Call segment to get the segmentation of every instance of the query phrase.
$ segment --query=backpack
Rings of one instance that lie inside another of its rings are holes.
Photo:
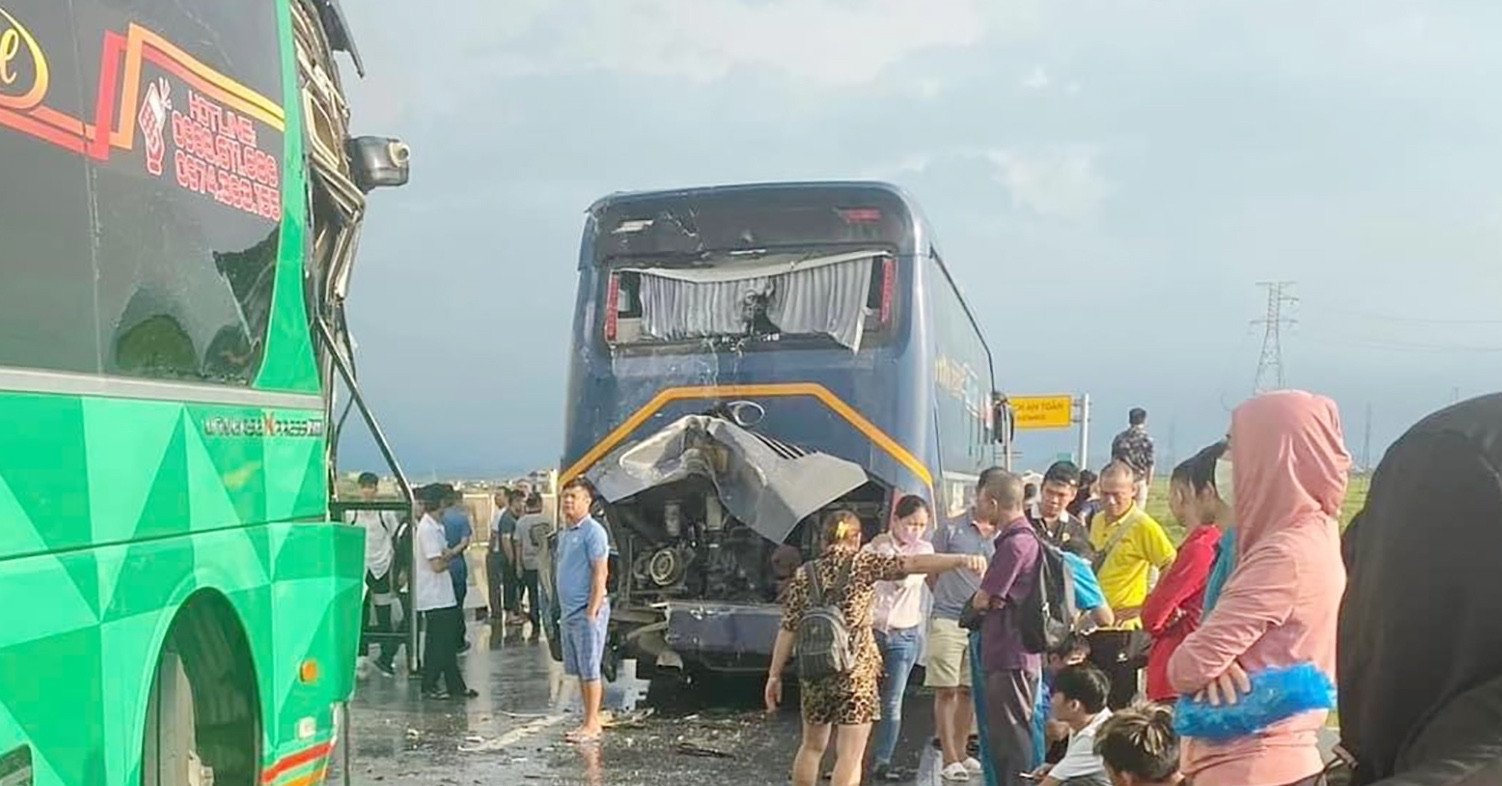
[[[843,612],[837,604],[829,601],[819,578],[816,562],[811,560],[803,566],[809,582],[809,605],[798,624],[796,635],[796,654],[799,678],[803,680],[818,680],[851,672],[855,663],[855,654],[847,621]],[[849,580],[849,567],[844,572],[845,585]]]
[[[1064,557],[1064,552],[1050,543],[1030,526],[1025,530],[1039,544],[1039,562],[1034,585],[1018,606],[1018,617],[1022,642],[1027,651],[1037,653],[1057,653],[1063,650],[1075,629],[1077,611],[1074,602],[1074,585],[1073,574]]]

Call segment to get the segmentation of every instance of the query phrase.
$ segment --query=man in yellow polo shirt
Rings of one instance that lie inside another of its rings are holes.
[[[1150,641],[1141,630],[1140,610],[1148,595],[1152,569],[1165,570],[1175,561],[1177,551],[1160,525],[1136,504],[1136,472],[1126,464],[1114,461],[1100,475],[1101,510],[1090,523],[1090,541],[1096,552],[1094,565],[1106,603],[1116,612],[1117,624],[1090,635],[1091,662],[1111,679],[1111,689],[1108,704],[1112,711],[1130,706],[1138,691],[1138,673],[1144,665]]]

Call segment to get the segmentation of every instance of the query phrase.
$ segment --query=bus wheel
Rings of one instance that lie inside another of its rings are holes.
[[[157,661],[149,697],[143,742],[142,786],[256,786],[260,769],[261,731],[259,702],[248,641],[229,604],[215,593],[199,593],[186,604],[175,619]]]

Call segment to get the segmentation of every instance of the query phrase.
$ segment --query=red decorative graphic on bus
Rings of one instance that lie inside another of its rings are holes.
[[[285,129],[285,112],[280,105],[211,67],[153,31],[132,22],[123,34],[106,30],[102,41],[99,76],[92,124],[46,104],[50,74],[43,44],[35,39],[20,20],[0,6],[0,125],[103,163],[109,161],[113,150],[134,151],[137,128],[143,134],[146,171],[163,176],[167,157],[167,122],[171,123],[175,183],[230,207],[272,220],[280,220],[280,135]],[[257,122],[275,131],[271,154],[258,148]],[[143,71],[147,63],[166,74],[148,80]],[[187,113],[174,106],[173,95],[186,96]]]
[[[170,96],[171,86],[165,78],[160,78],[150,84],[137,119],[145,137],[146,167],[149,173],[160,177],[163,171],[163,161],[165,154],[164,130],[168,113],[172,108]]]

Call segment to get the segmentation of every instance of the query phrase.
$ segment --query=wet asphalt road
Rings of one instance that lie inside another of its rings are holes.
[[[471,623],[469,633],[473,648],[461,658],[469,684],[482,695],[470,702],[425,700],[400,664],[396,679],[373,673],[361,681],[351,708],[349,778],[338,765],[329,780],[359,786],[474,786],[498,784],[588,784],[592,786],[756,786],[788,783],[788,770],[801,733],[794,703],[773,717],[761,712],[760,682],[752,679],[724,680],[656,692],[635,713],[618,713],[627,722],[607,732],[603,745],[579,747],[564,743],[563,734],[579,722],[558,693],[563,683],[561,669],[549,659],[545,644],[528,644],[517,632],[502,638],[486,623]],[[914,771],[918,786],[938,786],[936,754],[928,744],[932,735],[931,700],[925,691],[909,691],[896,764]],[[607,691],[607,704],[622,691]]]
[[[482,696],[468,702],[426,700],[419,697],[417,684],[400,665],[395,679],[373,673],[361,681],[351,708],[349,779],[337,771],[330,780],[365,786],[539,784],[746,786],[784,783],[801,733],[795,706],[769,718],[761,711],[760,682],[752,679],[726,680],[657,692],[639,708],[654,714],[608,731],[602,746],[576,747],[563,742],[563,734],[578,722],[577,715],[554,709],[567,701],[553,699],[562,673],[550,660],[545,644],[527,644],[519,635],[493,636],[490,624],[474,623],[470,627],[471,651],[462,658],[467,680]],[[904,735],[895,761],[915,768],[932,730],[928,696],[910,696]],[[930,771],[919,783],[938,783]]]

